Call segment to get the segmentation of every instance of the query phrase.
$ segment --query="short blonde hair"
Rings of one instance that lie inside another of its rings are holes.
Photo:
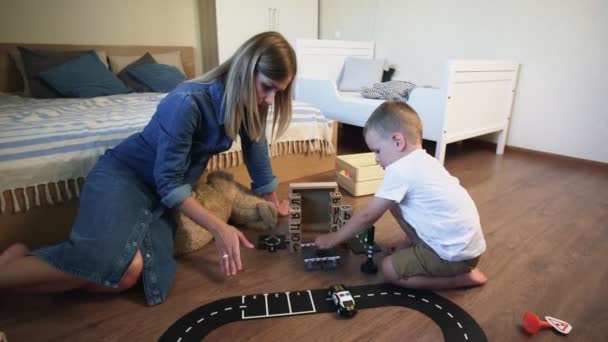
[[[405,136],[409,143],[418,144],[422,144],[422,123],[417,113],[406,102],[395,100],[390,100],[385,102],[378,107],[374,111],[368,119],[364,127],[363,132],[364,137],[371,129],[382,136],[389,135],[396,132],[400,132]]]
[[[258,107],[255,82],[256,73],[259,72],[274,81],[281,81],[292,78],[285,91],[275,94],[272,132],[273,138],[278,138],[286,131],[291,120],[292,110],[292,86],[297,70],[296,56],[292,47],[280,33],[270,31],[255,35],[240,46],[233,56],[195,81],[206,82],[221,80],[225,82],[225,89],[223,104],[226,112],[224,122],[226,134],[235,140],[242,125],[251,140],[258,141],[265,135],[268,112],[260,113]]]

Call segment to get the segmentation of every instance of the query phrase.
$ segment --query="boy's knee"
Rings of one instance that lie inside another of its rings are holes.
[[[391,256],[388,256],[383,259],[382,264],[382,272],[384,277],[386,281],[393,282],[397,281],[401,278],[400,277],[395,270],[393,265]]]
[[[117,291],[124,291],[134,286],[138,281],[140,276],[143,269],[143,259],[140,251],[138,250],[131,263],[129,267],[123,276],[119,283]]]

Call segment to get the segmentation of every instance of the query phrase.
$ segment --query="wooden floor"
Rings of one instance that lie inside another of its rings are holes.
[[[437,292],[459,305],[476,319],[491,341],[566,341],[552,331],[545,330],[529,337],[522,329],[520,322],[523,313],[529,310],[566,320],[574,326],[568,341],[606,341],[608,324],[608,166],[508,149],[504,156],[496,156],[491,148],[465,145],[448,150],[446,166],[469,191],[479,208],[488,248],[479,265],[489,278],[488,285],[478,288]],[[142,293],[134,290],[122,295],[95,295],[80,293],[12,297],[0,296],[0,330],[6,333],[9,341],[154,341],[180,316],[201,305],[221,298],[247,294],[321,288],[337,282],[355,285],[381,282],[381,277],[362,275],[357,268],[363,260],[360,256],[346,257],[343,267],[334,272],[308,272],[303,270],[301,259],[282,250],[274,254],[258,250],[242,251],[245,270],[236,277],[225,278],[219,274],[215,249],[210,244],[202,250],[180,260],[177,276],[167,302],[155,307],[146,307]],[[426,316],[405,308],[387,308],[362,310],[353,320],[337,320],[333,313],[233,323],[212,331],[207,340],[263,340],[308,341],[313,340],[442,341],[440,329]],[[393,219],[385,214],[376,226],[377,240],[381,245],[400,234]],[[344,192],[344,202],[352,204],[356,210],[370,198],[349,198]],[[329,173],[307,178],[316,181],[333,180]],[[245,232],[252,240],[256,240],[256,232]],[[288,186],[282,183],[280,190],[284,196]],[[286,230],[286,223],[283,219],[278,230]]]

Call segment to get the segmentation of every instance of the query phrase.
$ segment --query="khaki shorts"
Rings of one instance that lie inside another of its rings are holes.
[[[478,263],[480,257],[475,258],[463,261],[447,261],[441,258],[434,250],[418,237],[414,229],[410,225],[409,230],[403,227],[411,241],[414,241],[412,245],[406,248],[397,251],[391,255],[392,264],[395,271],[400,277],[405,278],[416,276],[448,277],[469,272],[475,268]]]

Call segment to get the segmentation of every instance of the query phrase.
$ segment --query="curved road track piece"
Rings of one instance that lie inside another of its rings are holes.
[[[326,289],[289,292],[249,295],[222,299],[202,306],[183,316],[172,325],[166,331],[160,338],[160,342],[177,342],[200,341],[213,330],[228,323],[252,319],[260,319],[307,314],[336,312]],[[348,287],[355,301],[357,309],[362,309],[389,306],[403,306],[417,311],[429,317],[440,327],[446,342],[459,341],[487,341],[486,335],[474,319],[466,312],[454,303],[432,292],[426,291],[406,289],[389,284],[379,284]]]

